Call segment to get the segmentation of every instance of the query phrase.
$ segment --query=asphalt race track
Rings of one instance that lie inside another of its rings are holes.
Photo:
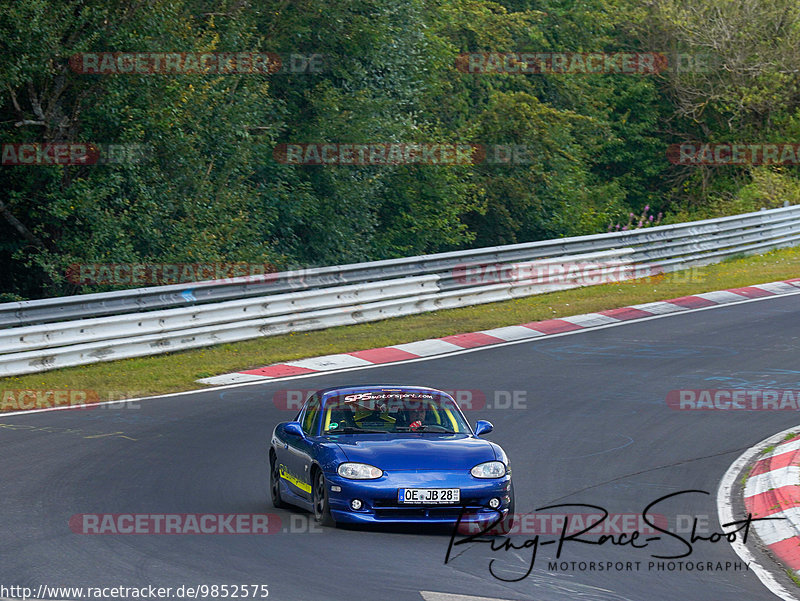
[[[397,599],[419,601],[423,590],[513,600],[653,600],[776,599],[750,571],[647,570],[651,554],[681,554],[686,546],[667,536],[645,548],[566,542],[560,562],[640,562],[640,570],[547,570],[557,545],[541,546],[530,575],[516,582],[501,582],[488,573],[491,559],[495,573],[509,580],[524,575],[530,563],[531,548],[492,552],[485,543],[454,547],[450,564],[444,564],[449,534],[401,530],[318,529],[302,513],[272,509],[267,492],[267,443],[274,424],[293,418],[294,412],[276,408],[274,391],[357,383],[400,383],[484,391],[491,401],[496,391],[524,391],[525,406],[465,412],[472,425],[481,417],[493,421],[496,430],[486,437],[501,444],[512,459],[518,514],[559,502],[600,505],[612,513],[638,514],[659,497],[691,488],[710,492],[681,495],[658,505],[658,514],[706,517],[717,530],[715,495],[721,476],[742,450],[800,421],[793,411],[675,411],[664,401],[670,389],[800,388],[800,294],[718,308],[418,362],[143,401],[137,407],[0,416],[0,584],[27,586],[196,586],[202,584],[267,584],[270,599],[285,601]],[[268,535],[82,535],[70,531],[69,517],[82,513],[266,513],[276,514],[287,531]],[[697,542],[687,562],[739,562],[728,542]],[[519,546],[534,535],[522,534],[511,538]]]

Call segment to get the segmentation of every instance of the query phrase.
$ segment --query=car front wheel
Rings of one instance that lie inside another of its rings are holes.
[[[335,526],[336,524],[330,512],[329,496],[324,475],[322,471],[317,471],[314,482],[313,493],[313,497],[314,515],[316,522],[324,526]]]
[[[272,505],[276,508],[286,508],[287,504],[282,499],[280,491],[280,468],[277,459],[273,458],[271,462],[270,477],[270,490]]]

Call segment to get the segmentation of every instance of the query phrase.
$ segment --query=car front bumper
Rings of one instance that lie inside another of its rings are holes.
[[[478,479],[463,470],[416,470],[385,472],[381,478],[373,480],[348,480],[336,474],[326,474],[331,514],[338,523],[431,523],[452,524],[457,522],[461,515],[461,522],[486,524],[505,517],[509,512],[511,501],[511,474],[497,479]],[[460,488],[460,502],[456,504],[399,504],[398,491],[402,488]],[[490,508],[489,501],[493,498],[499,498],[502,504],[496,509]],[[355,511],[350,504],[355,499],[362,501],[362,507]]]

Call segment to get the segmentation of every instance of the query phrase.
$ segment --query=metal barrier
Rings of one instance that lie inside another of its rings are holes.
[[[714,263],[732,255],[749,254],[800,244],[800,205],[717,219],[602,234],[288,272],[39,300],[0,304],[0,377],[117,359],[144,356],[278,334],[359,323],[441,309],[468,306],[598,283],[612,271],[619,280]],[[581,263],[580,275],[563,266]]]

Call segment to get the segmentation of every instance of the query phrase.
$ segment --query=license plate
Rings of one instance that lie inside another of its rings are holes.
[[[456,488],[426,488],[422,489],[410,488],[398,490],[398,502],[402,504],[452,504],[460,502],[460,489]]]

